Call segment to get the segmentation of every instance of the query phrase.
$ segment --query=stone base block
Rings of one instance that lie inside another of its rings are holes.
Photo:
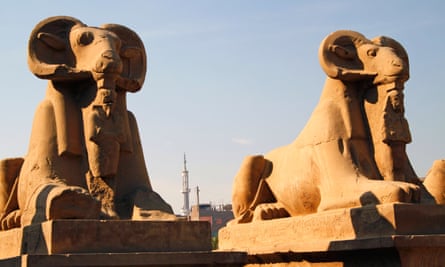
[[[201,266],[230,267],[239,267],[244,266],[247,261],[247,257],[245,253],[239,252],[198,252],[168,252],[134,253],[100,253],[78,254],[33,255],[24,255],[6,260],[0,260],[0,267],[10,267],[14,266],[21,267],[97,267],[101,266],[114,267],[127,267],[132,266],[137,267],[174,266],[183,267]]]
[[[212,251],[210,226],[208,222],[188,221],[163,221],[87,220],[56,220],[33,225],[18,229],[0,232],[0,267],[12,266],[23,267],[47,267],[86,266],[90,267],[99,266],[221,266],[244,266],[247,262],[247,254],[243,252],[218,252]]]
[[[234,224],[221,229],[219,233],[219,246],[221,250],[247,251],[249,266],[346,266],[445,266],[445,206],[435,205],[403,204],[388,204],[374,207],[365,207],[334,210],[305,216],[255,222],[247,224]]]
[[[244,267],[322,267],[424,267],[441,267],[445,266],[445,235],[435,236],[394,236],[386,238],[377,239],[361,240],[359,247],[355,240],[346,240],[341,242],[343,247],[348,247],[351,249],[339,250],[333,250],[306,252],[289,251],[285,252],[265,253],[253,253],[248,255],[248,263]],[[366,250],[360,247],[371,247]]]
[[[13,229],[8,231],[0,232],[0,260],[3,259],[21,255],[21,245],[23,233],[22,229]]]
[[[70,253],[103,253],[155,252],[200,251],[208,251],[212,249],[211,245],[210,226],[207,222],[164,221],[88,220],[56,220],[28,226],[21,229],[15,229],[8,231],[0,232],[1,247],[0,254],[0,259],[27,254],[31,255],[36,254],[48,255]]]

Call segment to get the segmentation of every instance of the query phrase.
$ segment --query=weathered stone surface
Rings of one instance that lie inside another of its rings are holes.
[[[23,232],[21,228],[17,228],[6,231],[0,232],[0,259],[3,259],[13,257],[21,254],[21,245],[23,236]]]
[[[7,266],[26,266],[30,267],[43,266],[127,266],[242,266],[247,263],[247,253],[234,251],[228,252],[219,251],[219,252],[212,251],[210,236],[210,226],[207,222],[167,221],[100,220],[58,220],[35,224],[21,228],[0,232],[0,267]]]
[[[234,249],[247,251],[251,253],[268,253],[292,251],[297,252],[304,252],[359,249],[364,249],[393,246],[392,235],[418,235],[445,234],[445,206],[413,204],[398,204],[387,204],[374,207],[348,208],[333,210],[310,215],[263,221],[247,224],[232,224],[220,230],[219,235],[219,249]]]
[[[396,236],[394,239],[395,246],[397,249],[400,259],[401,266],[406,267],[414,267],[423,266],[436,267],[440,267],[445,265],[445,235],[429,235],[419,236],[413,235],[415,236]]]
[[[41,224],[34,224],[22,229],[14,229],[0,233],[3,248],[0,252],[0,258],[7,258],[24,254],[38,254],[87,253],[148,252],[206,251],[211,251],[210,225],[205,222],[187,222],[183,221],[173,222],[138,221],[122,220],[103,221],[93,220],[59,220],[55,221],[48,221]]]
[[[436,240],[435,245],[429,245],[422,247],[415,245],[410,247],[406,244],[400,244],[409,239],[418,240],[417,236],[404,236],[394,238],[394,242],[399,244],[391,248],[368,249],[362,250],[351,250],[338,252],[334,252],[292,253],[294,252],[256,255],[248,255],[248,263],[245,267],[336,267],[417,267],[421,266],[436,267],[444,267],[445,257],[444,243],[445,239],[442,235],[440,244],[436,241],[437,237],[427,236],[419,236],[427,242]]]
[[[87,267],[100,266],[115,266],[126,267],[133,266],[148,267],[163,266],[194,267],[192,266],[239,267],[244,266],[247,260],[247,254],[240,252],[164,252],[146,253],[100,253],[78,254],[39,255],[25,255],[11,259],[0,261],[0,267],[9,267],[13,266],[30,267],[76,267],[83,266]]]
[[[309,215],[255,222],[247,224],[232,224],[219,231],[219,246],[221,250],[231,250],[248,251],[249,266],[388,266],[443,266],[445,262],[445,206],[438,205],[406,204],[396,203],[367,207],[339,209]]]

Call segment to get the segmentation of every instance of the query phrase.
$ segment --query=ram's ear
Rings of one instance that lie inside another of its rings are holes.
[[[79,73],[75,68],[75,59],[70,46],[69,38],[69,34],[72,28],[77,25],[81,26],[85,26],[82,22],[74,18],[66,16],[58,16],[48,18],[38,23],[31,33],[28,45],[28,64],[31,72],[40,78],[53,80],[74,79],[78,76],[84,76],[89,75],[86,73]]]
[[[374,38],[371,40],[374,44],[381,46],[389,47],[393,48],[398,57],[404,61],[404,68],[406,71],[407,77],[406,77],[408,80],[409,76],[409,59],[408,54],[403,46],[397,41],[389,37],[383,36],[379,36]]]
[[[336,79],[348,81],[352,81],[360,79],[366,76],[372,76],[377,75],[374,73],[366,73],[364,70],[364,66],[357,55],[357,47],[362,44],[371,42],[361,34],[357,32],[345,30],[339,30],[328,35],[322,42],[319,49],[319,59],[321,67],[329,77]]]
[[[117,81],[117,86],[121,89],[131,92],[135,92],[141,89],[145,79],[147,68],[147,61],[146,52],[142,41],[136,33],[130,29],[124,26],[115,24],[106,24],[101,26],[101,28],[114,32],[120,39],[122,44],[120,52],[120,56],[123,63],[123,70],[121,75]]]

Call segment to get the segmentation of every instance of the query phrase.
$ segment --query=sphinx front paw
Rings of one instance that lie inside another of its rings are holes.
[[[262,220],[268,220],[287,217],[291,216],[289,214],[282,204],[278,203],[262,203],[257,206],[254,211],[253,217],[253,221]]]

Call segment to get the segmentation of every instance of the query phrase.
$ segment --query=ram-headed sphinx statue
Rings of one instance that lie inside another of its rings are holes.
[[[28,50],[28,62],[31,72],[39,78],[49,80],[45,97],[36,110],[28,151],[24,158],[6,159],[0,162],[0,196],[1,230],[56,219],[83,219],[87,218],[132,219],[174,218],[172,208],[152,189],[146,167],[135,117],[126,108],[126,92],[137,92],[143,85],[146,73],[146,53],[143,43],[136,33],[124,26],[115,24],[106,24],[99,27],[91,27],[72,17],[59,16],[47,18],[36,25],[30,36]]]
[[[432,169],[423,183],[418,178],[410,162],[406,152],[406,145],[411,142],[410,130],[404,114],[404,85],[409,77],[409,62],[407,53],[400,43],[390,37],[378,37],[370,40],[358,32],[341,30],[328,35],[322,42],[319,51],[320,63],[327,77],[319,102],[303,130],[291,144],[276,149],[266,154],[246,157],[234,181],[233,192],[234,223],[244,223],[253,221],[309,214],[331,209],[399,202],[417,203],[419,202],[444,203],[445,181],[445,160],[435,161]]]

